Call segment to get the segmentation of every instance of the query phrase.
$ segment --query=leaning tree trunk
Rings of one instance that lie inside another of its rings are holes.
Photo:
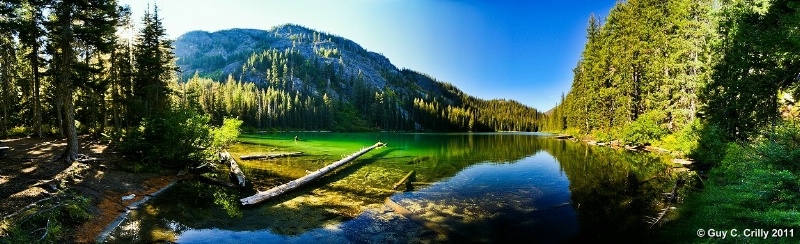
[[[63,103],[65,120],[64,122],[67,139],[67,146],[64,153],[62,155],[61,159],[67,162],[71,162],[77,160],[78,148],[78,143],[77,132],[75,124],[75,112],[73,108],[72,95],[72,88],[65,88],[65,93],[63,99]]]

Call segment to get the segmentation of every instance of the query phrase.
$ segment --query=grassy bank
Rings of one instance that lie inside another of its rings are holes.
[[[705,151],[698,154],[708,159],[717,158],[709,172],[703,188],[685,197],[685,201],[670,219],[661,233],[664,241],[671,242],[734,242],[797,243],[800,239],[800,170],[800,122],[783,122],[767,129],[762,130],[759,137],[743,142],[718,143],[704,146]],[[767,236],[744,236],[746,229],[752,230],[761,229],[768,231]],[[726,238],[716,237],[709,237],[709,229],[720,231],[728,231]],[[736,237],[732,236],[731,229],[736,229]]]
[[[798,178],[796,174],[785,170],[776,170],[775,167],[761,161],[747,161],[741,159],[743,147],[734,144],[721,166],[712,170],[703,190],[687,195],[685,200],[671,218],[673,221],[667,222],[661,233],[661,238],[667,242],[738,242],[797,243],[800,238],[800,213],[798,213],[799,194],[797,190]],[[737,228],[739,236],[746,229],[763,229],[771,232],[775,229],[793,229],[794,238],[760,237],[731,237],[729,233],[726,239],[709,237],[707,233],[703,233],[703,237],[699,237],[697,231],[701,230],[706,231],[711,229],[726,231]]]

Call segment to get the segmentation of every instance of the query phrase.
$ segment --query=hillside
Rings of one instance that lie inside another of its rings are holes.
[[[415,71],[398,69],[384,56],[364,49],[356,43],[347,39],[295,25],[282,25],[269,31],[248,29],[234,29],[215,32],[193,31],[180,36],[174,43],[177,64],[181,71],[180,75],[186,86],[198,96],[205,96],[196,107],[216,116],[212,119],[219,121],[225,116],[243,117],[245,125],[260,129],[346,130],[441,131],[537,131],[540,112],[514,101],[479,99],[464,93],[454,86]],[[225,90],[230,104],[214,104],[215,100],[225,101]],[[211,90],[219,88],[216,95]]]

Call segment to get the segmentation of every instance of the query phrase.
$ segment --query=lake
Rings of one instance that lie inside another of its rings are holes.
[[[426,242],[505,242],[550,243],[614,240],[645,240],[654,234],[648,221],[663,208],[664,193],[670,192],[675,184],[667,159],[650,153],[637,153],[548,138],[548,134],[532,133],[271,133],[242,135],[241,142],[228,149],[242,168],[250,184],[244,189],[233,189],[190,180],[180,182],[132,213],[109,237],[108,242],[134,242],[175,241],[181,243],[391,243]],[[254,206],[240,206],[239,199],[300,177],[379,141],[387,143],[388,147],[378,148],[308,185]],[[304,152],[303,156],[261,160],[238,160],[239,155]],[[413,170],[413,182],[392,190],[392,186]]]

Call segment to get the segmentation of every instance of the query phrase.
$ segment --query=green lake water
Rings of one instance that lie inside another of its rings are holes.
[[[124,243],[137,242],[174,241],[182,243],[379,243],[454,242],[500,242],[549,243],[609,240],[646,240],[652,235],[647,220],[663,208],[664,193],[672,190],[675,178],[670,174],[667,159],[651,154],[630,152],[547,138],[545,133],[472,133],[450,134],[422,133],[273,133],[242,135],[239,143],[228,149],[243,169],[249,183],[245,189],[232,189],[189,180],[180,182],[132,213],[112,234],[107,241]],[[376,149],[313,183],[255,206],[240,207],[238,199],[303,176],[379,141],[387,143],[387,147]],[[263,160],[239,160],[238,156],[303,151],[303,156]],[[392,190],[392,186],[413,169],[415,184]],[[387,198],[409,212],[401,214],[386,205]]]

